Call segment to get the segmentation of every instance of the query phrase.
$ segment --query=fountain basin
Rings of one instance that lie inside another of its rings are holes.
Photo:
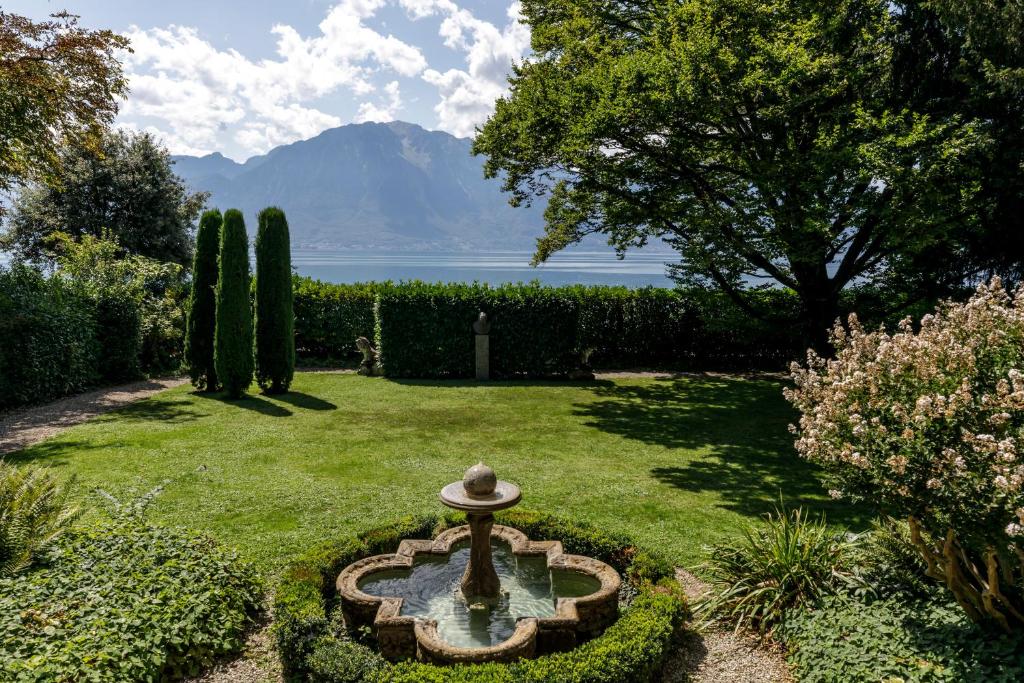
[[[494,644],[472,647],[461,646],[445,639],[436,620],[403,614],[403,598],[366,593],[362,588],[397,572],[408,572],[425,559],[446,557],[469,542],[471,533],[469,524],[447,530],[433,540],[403,540],[396,553],[374,556],[352,563],[337,578],[338,594],[346,623],[352,629],[368,625],[375,634],[381,654],[391,660],[412,659],[433,663],[505,662],[572,648],[579,642],[598,635],[617,618],[620,577],[612,567],[596,559],[564,553],[560,541],[531,541],[521,531],[495,524],[490,531],[491,543],[508,545],[514,558],[542,558],[549,572],[578,577],[586,595],[556,598],[553,609],[536,610],[541,616],[518,615],[510,636]]]

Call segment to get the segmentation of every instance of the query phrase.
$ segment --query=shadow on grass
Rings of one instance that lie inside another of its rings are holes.
[[[703,453],[677,466],[652,468],[651,473],[658,480],[680,490],[694,492],[717,491],[724,500],[719,506],[750,518],[763,515],[779,504],[780,492],[786,507],[806,506],[815,512],[824,512],[830,521],[858,529],[866,526],[869,515],[845,503],[828,498],[818,478],[818,469],[796,455],[787,426],[796,416],[781,395],[783,382],[766,379],[751,380],[707,376],[660,380],[641,384],[600,383],[592,386],[597,400],[576,405],[576,414],[584,418],[586,425],[630,439],[671,449],[697,450]]]
[[[83,452],[96,449],[110,447],[109,443],[98,444],[85,441],[66,441],[58,439],[45,441],[29,446],[21,450],[8,453],[1,456],[6,462],[17,464],[26,464],[31,463],[41,465],[58,467],[68,464],[71,458]]]
[[[292,411],[257,395],[245,394],[241,399],[234,399],[222,393],[204,393],[196,392],[191,395],[201,399],[216,401],[229,405],[273,417],[287,417],[293,415]]]
[[[208,416],[208,413],[198,411],[187,396],[178,396],[166,397],[156,396],[139,401],[97,417],[97,421],[123,421],[135,422],[156,420],[173,423],[180,423],[193,421]]]
[[[311,395],[300,392],[291,391],[284,394],[276,394],[272,396],[273,400],[289,404],[297,408],[320,411],[336,410],[338,405]]]

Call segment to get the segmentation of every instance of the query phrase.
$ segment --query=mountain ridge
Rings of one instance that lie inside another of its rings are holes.
[[[203,156],[173,155],[174,170],[192,189],[211,192],[209,206],[242,209],[250,234],[255,232],[257,212],[265,206],[280,206],[287,214],[294,248],[403,249],[425,251],[533,250],[535,239],[543,233],[542,208],[511,208],[498,180],[483,178],[483,160],[471,154],[472,141],[400,121],[352,124],[326,130],[311,138],[283,145],[239,163],[216,152]]]

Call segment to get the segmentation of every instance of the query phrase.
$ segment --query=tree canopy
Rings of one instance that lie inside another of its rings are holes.
[[[987,215],[979,160],[992,143],[986,120],[970,112],[937,105],[930,93],[912,98],[898,73],[912,57],[921,69],[933,55],[910,54],[900,8],[884,0],[653,0],[524,0],[523,12],[532,29],[533,57],[514,68],[509,96],[500,100],[475,142],[475,152],[486,155],[486,174],[501,177],[515,204],[547,197],[546,234],[538,240],[537,261],[593,233],[603,233],[620,252],[662,237],[681,253],[675,276],[689,283],[721,288],[755,315],[769,316],[745,295],[768,282],[791,288],[799,294],[808,335],[819,346],[838,310],[839,292],[854,283],[907,288],[903,275],[913,263],[915,295],[960,283],[979,269],[976,259],[961,258]],[[941,262],[925,255],[954,256]]]
[[[74,147],[63,150],[56,178],[58,183],[50,185],[36,183],[23,189],[16,200],[4,233],[0,238],[0,248],[10,249],[23,258],[37,260],[46,257],[51,236],[58,231],[76,236],[86,235],[99,236],[109,232],[127,252],[186,266],[191,258],[193,224],[208,197],[208,193],[190,193],[182,180],[174,172],[169,154],[150,134],[118,131],[103,136],[96,150]]]
[[[127,83],[116,55],[118,50],[128,49],[128,39],[107,30],[87,30],[78,25],[76,16],[66,13],[54,14],[48,21],[36,22],[22,16],[0,11],[0,191],[6,191],[29,178],[48,183],[56,181],[61,161],[61,151],[69,146],[97,149],[103,133],[112,122],[117,112],[117,100],[128,93]]]

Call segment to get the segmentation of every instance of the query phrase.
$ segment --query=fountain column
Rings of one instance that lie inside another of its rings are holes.
[[[491,531],[494,521],[493,512],[515,506],[521,499],[521,492],[517,486],[508,482],[498,480],[493,470],[481,462],[467,470],[462,481],[449,484],[442,489],[440,499],[446,506],[466,512],[471,538],[470,557],[461,581],[462,592],[467,601],[496,599],[500,593],[500,580],[494,567],[491,549]]]

